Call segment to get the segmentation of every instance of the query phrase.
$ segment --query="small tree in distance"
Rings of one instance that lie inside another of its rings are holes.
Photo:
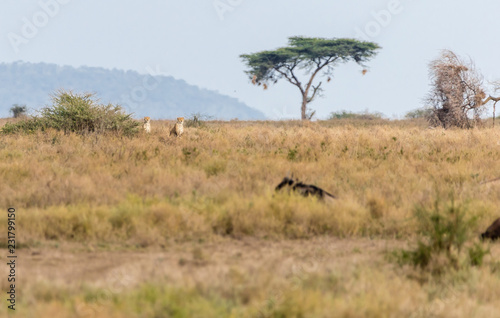
[[[302,120],[311,119],[314,114],[311,110],[308,114],[307,107],[322,91],[322,81],[314,85],[316,77],[321,76],[327,77],[327,81],[330,81],[335,65],[352,61],[364,67],[365,63],[375,56],[380,47],[374,42],[363,42],[352,39],[332,39],[297,37],[289,37],[289,46],[272,51],[266,51],[250,54],[244,54],[240,56],[246,63],[250,70],[246,72],[254,84],[261,85],[266,89],[270,83],[274,83],[283,78],[298,88],[302,94],[301,115]],[[310,77],[303,84],[299,78],[299,71],[304,71]],[[363,68],[364,75],[367,68]]]
[[[10,109],[10,111],[13,115],[14,118],[18,118],[23,116],[25,115],[27,110],[27,106],[25,105],[14,104]]]

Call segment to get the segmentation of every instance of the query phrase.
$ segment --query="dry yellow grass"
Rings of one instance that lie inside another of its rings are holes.
[[[220,240],[210,243],[189,242],[172,244],[162,249],[150,249],[134,251],[97,251],[72,244],[62,244],[57,248],[43,248],[23,249],[18,252],[18,257],[22,262],[22,274],[18,282],[18,300],[16,316],[21,317],[230,317],[476,317],[495,317],[500,305],[500,280],[498,263],[461,272],[452,272],[438,279],[430,278],[424,285],[409,276],[415,271],[409,268],[400,268],[386,261],[385,252],[404,245],[401,241],[363,238],[353,239],[315,238],[308,240],[291,240],[279,242],[250,239],[236,240]],[[492,245],[492,254],[500,254],[500,246]],[[5,316],[6,308],[1,306],[0,315]],[[0,267],[0,274],[4,277],[5,267]],[[2,280],[2,290],[7,284]]]
[[[300,238],[318,235],[350,236],[369,235],[408,236],[412,231],[412,212],[416,204],[430,205],[438,194],[445,198],[450,192],[475,215],[479,216],[481,229],[496,216],[500,197],[497,183],[481,184],[481,182],[500,177],[496,164],[500,158],[499,129],[465,130],[431,130],[418,126],[389,124],[367,125],[333,125],[329,122],[302,124],[298,122],[273,123],[211,122],[201,128],[186,128],[185,136],[177,139],[168,137],[169,122],[154,121],[151,133],[134,138],[94,135],[83,137],[52,132],[21,136],[2,136],[0,143],[0,206],[12,206],[22,211],[24,236],[30,242],[57,239],[83,241],[130,241],[140,244],[161,243],[170,238],[206,238],[215,235]],[[274,194],[274,187],[290,171],[304,181],[320,186],[339,197],[337,205],[329,206],[311,200]]]
[[[232,272],[221,264],[231,263],[231,253],[222,255],[214,270],[226,273],[212,281],[196,280],[194,286],[150,273],[132,289],[121,290],[112,297],[102,296],[104,287],[98,284],[58,285],[55,278],[44,282],[33,273],[33,280],[23,292],[28,296],[21,304],[25,316],[75,316],[80,308],[93,307],[95,317],[145,317],[255,317],[277,287],[281,299],[263,312],[266,317],[332,317],[361,317],[413,316],[418,317],[486,317],[498,307],[499,279],[494,247],[485,267],[451,274],[441,282],[432,280],[423,284],[409,277],[413,270],[406,268],[400,269],[385,260],[383,240],[389,240],[392,247],[399,246],[417,234],[413,212],[416,205],[431,206],[437,196],[447,200],[449,192],[473,216],[478,217],[477,228],[470,229],[479,235],[499,214],[500,183],[481,183],[500,177],[497,164],[500,158],[500,130],[492,128],[465,130],[428,129],[419,122],[371,122],[341,121],[304,123],[298,122],[208,122],[200,128],[187,127],[182,138],[168,138],[170,121],[151,121],[152,133],[129,138],[112,135],[66,135],[54,131],[22,136],[2,135],[0,141],[0,206],[17,208],[18,214],[18,242],[29,251],[37,248],[50,255],[58,250],[54,245],[74,244],[80,248],[105,251],[139,249],[171,252],[193,244],[191,253],[175,260],[182,267],[185,263],[194,275],[214,260],[212,246],[237,244],[231,239],[252,240],[257,250],[274,243],[273,255],[284,246],[298,246],[292,255],[278,255],[273,264],[287,263],[298,264],[307,260],[317,239],[331,244],[373,239],[376,248],[372,258],[359,261],[357,254],[364,255],[366,246],[362,244],[344,252],[350,256],[344,260],[336,254],[321,260],[321,269],[309,273],[295,285],[287,277],[277,273],[274,265],[246,269],[243,262],[235,261]],[[336,195],[338,199],[334,206],[301,197],[274,193],[274,188],[289,171],[305,182],[315,184]],[[65,257],[77,257],[84,252],[65,249]],[[5,224],[6,214],[0,214],[0,223]]]

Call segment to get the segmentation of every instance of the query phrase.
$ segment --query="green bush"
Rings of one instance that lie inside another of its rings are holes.
[[[423,270],[427,270],[433,274],[441,274],[445,272],[449,269],[453,269],[457,270],[469,266],[478,266],[482,265],[483,257],[490,252],[484,249],[480,244],[476,243],[472,246],[466,249],[467,253],[464,253],[464,247],[468,241],[472,236],[471,230],[474,226],[476,218],[468,217],[464,207],[456,205],[453,199],[442,209],[438,198],[432,210],[430,211],[424,207],[417,207],[415,211],[420,237],[417,242],[415,250],[401,250],[398,256],[398,260],[400,264],[410,264]]]
[[[485,256],[490,253],[489,249],[484,249],[482,245],[476,242],[473,246],[468,249],[470,264],[470,265],[475,266],[481,266],[483,263],[484,256]]]
[[[287,155],[287,159],[290,161],[296,161],[298,156],[298,149],[297,144],[294,149],[290,148]]]
[[[37,131],[44,131],[48,127],[45,119],[37,117],[33,117],[35,118],[27,119],[14,123],[10,123],[8,122],[2,127],[1,132],[4,134],[29,133],[33,133]]]
[[[81,134],[91,133],[117,132],[127,135],[132,135],[138,132],[139,123],[132,119],[130,114],[125,114],[120,106],[109,104],[105,105],[99,104],[94,94],[87,93],[83,94],[77,94],[70,91],[64,91],[62,90],[55,93],[52,97],[52,106],[45,107],[40,111],[40,115],[35,117],[12,124],[5,125],[2,130],[3,133],[31,133],[37,130],[42,130],[51,128],[62,131],[66,133],[73,132]]]
[[[139,124],[131,118],[131,114],[125,114],[122,110],[120,106],[111,104],[105,105],[99,104],[94,95],[90,93],[80,94],[64,91],[58,91],[52,98],[53,106],[42,108],[41,116],[49,123],[50,127],[67,132],[74,132],[81,133],[94,132],[117,131],[127,134],[133,134],[137,132]]]

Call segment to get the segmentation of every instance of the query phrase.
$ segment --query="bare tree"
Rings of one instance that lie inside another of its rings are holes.
[[[14,104],[10,109],[10,111],[13,115],[14,118],[17,118],[25,116],[27,110],[27,106],[26,105]]]
[[[432,125],[448,128],[453,126],[463,128],[471,128],[481,123],[481,116],[486,109],[485,104],[491,100],[496,101],[500,99],[490,96],[486,99],[486,94],[483,88],[483,79],[482,75],[478,73],[472,60],[466,62],[461,59],[453,52],[449,50],[444,50],[439,58],[430,63],[430,76],[432,83],[432,89],[425,102],[433,109],[428,119]]]

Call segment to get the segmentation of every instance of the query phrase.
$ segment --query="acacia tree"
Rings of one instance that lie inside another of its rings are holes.
[[[483,76],[476,70],[472,60],[465,62],[453,52],[449,50],[444,50],[439,58],[430,63],[430,76],[432,83],[432,89],[426,100],[432,111],[429,120],[431,124],[445,128],[453,126],[461,128],[470,128],[481,122],[481,115],[486,109],[486,104],[490,101],[498,102],[500,98],[489,96],[487,97],[483,85]]]
[[[315,79],[320,76],[327,77],[327,81],[330,81],[334,69],[338,64],[353,61],[364,67],[363,74],[367,73],[365,63],[375,56],[380,48],[375,42],[363,42],[352,39],[332,39],[297,37],[289,37],[289,46],[272,51],[266,51],[250,54],[244,54],[240,56],[251,70],[245,72],[251,79],[253,84],[262,85],[267,89],[268,85],[284,78],[299,89],[302,96],[301,115],[302,120],[310,119],[315,112],[308,113],[307,106],[322,92],[321,81],[315,85]],[[309,77],[303,84],[299,78],[298,71],[304,71]]]

